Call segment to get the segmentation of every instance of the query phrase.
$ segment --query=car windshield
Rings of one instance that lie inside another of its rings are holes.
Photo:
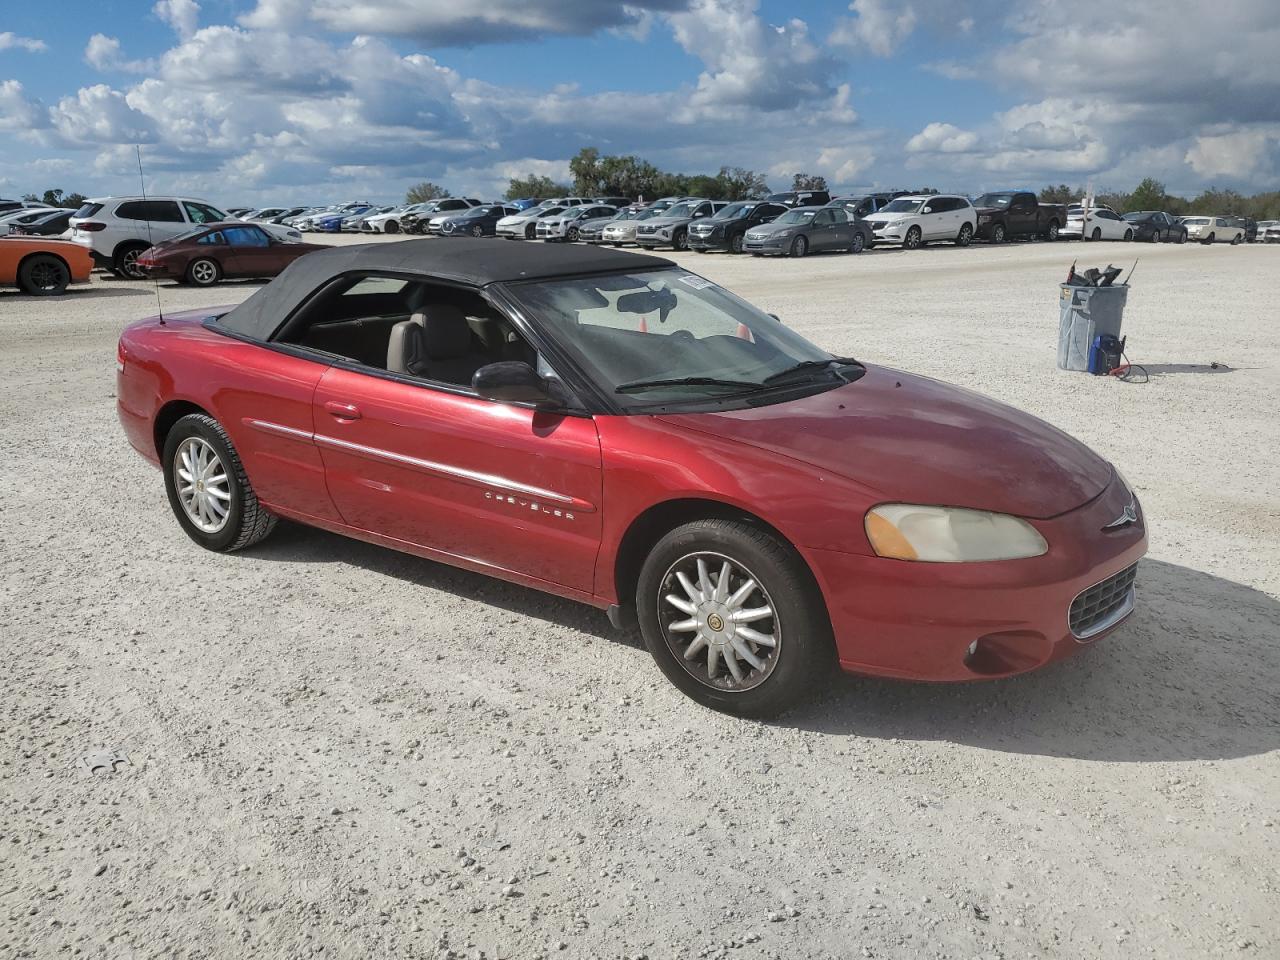
[[[1001,208],[1009,206],[1013,197],[1013,193],[989,193],[979,196],[972,204],[977,207],[992,207]]]
[[[712,282],[678,268],[570,279],[531,281],[509,285],[509,291],[538,319],[604,391],[628,409],[711,403],[749,405],[774,402],[794,394],[795,389],[822,390],[847,383],[851,361],[839,362],[786,326]]]
[[[817,211],[817,208],[797,208],[788,211],[777,218],[773,222],[777,224],[793,224],[806,223],[813,219]]]
[[[711,219],[732,220],[748,216],[751,212],[759,204],[755,203],[733,203],[723,208],[714,215]]]
[[[537,218],[541,218],[561,213],[566,208],[562,207],[556,206],[539,210],[535,213]]]
[[[1131,222],[1136,222],[1152,218],[1157,214],[1152,211],[1134,211],[1123,215],[1124,219]]]
[[[921,199],[917,199],[899,198],[892,201],[882,208],[880,212],[889,213],[912,213],[919,209],[923,202]]]
[[[664,211],[664,216],[674,218],[691,218],[699,203],[695,201],[678,203]]]
[[[473,208],[461,214],[460,218],[476,218],[486,216],[495,210],[495,207],[483,206]]]

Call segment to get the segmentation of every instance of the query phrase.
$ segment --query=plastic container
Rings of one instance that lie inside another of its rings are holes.
[[[1090,349],[1098,335],[1121,336],[1122,316],[1129,288],[1127,284],[1117,284],[1107,287],[1079,286],[1065,283],[1060,285],[1060,322],[1057,366],[1061,369],[1085,372],[1089,370]]]

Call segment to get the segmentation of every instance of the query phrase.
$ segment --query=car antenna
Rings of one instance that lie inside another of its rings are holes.
[[[147,197],[145,187],[145,179],[142,165],[140,144],[136,144],[135,148],[140,179],[141,196],[144,202],[143,210],[149,212],[146,205]],[[157,300],[159,325],[166,325],[164,317],[158,278],[153,276],[153,284]],[[154,246],[152,232],[151,219],[146,219],[149,246]]]

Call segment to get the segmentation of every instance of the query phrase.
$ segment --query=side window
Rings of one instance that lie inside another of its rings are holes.
[[[116,216],[121,219],[142,220],[146,220],[146,211],[142,201],[131,201],[120,204],[116,211]]]
[[[179,206],[176,201],[148,201],[146,205],[148,209],[148,219],[157,222],[173,222],[180,223],[184,222]]]
[[[1016,194],[1013,200],[1015,206],[1030,208],[1035,206],[1035,199],[1031,194],[1027,193]]]
[[[815,214],[814,221],[815,226],[822,226],[834,224],[834,216],[832,210],[824,209]]]
[[[850,219],[847,213],[844,209],[831,209],[830,213],[832,220],[836,223],[848,223]]]
[[[205,204],[188,201],[184,201],[183,206],[191,222],[196,224],[222,222],[230,219],[225,213]]]
[[[223,232],[227,242],[234,247],[266,247],[270,245],[270,238],[257,227],[228,227]]]
[[[215,231],[199,239],[197,243],[201,245],[224,245],[226,242],[221,232]]]
[[[709,203],[702,203],[694,211],[694,217],[704,217],[709,216],[712,212],[712,205]]]

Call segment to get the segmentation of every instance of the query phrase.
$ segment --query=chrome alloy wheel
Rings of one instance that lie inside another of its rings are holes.
[[[215,264],[208,260],[198,260],[191,266],[191,273],[193,281],[199,285],[208,285],[213,283],[217,278],[217,268]]]
[[[747,568],[720,553],[702,552],[685,555],[670,566],[662,579],[658,603],[658,617],[667,645],[683,668],[702,684],[721,690],[744,691],[762,684],[776,667],[781,647],[781,630],[774,604],[755,576]]]
[[[215,449],[203,437],[191,436],[179,445],[174,457],[174,482],[180,503],[192,523],[203,532],[212,534],[221,531],[227,522],[230,510],[231,496],[227,471]]]

